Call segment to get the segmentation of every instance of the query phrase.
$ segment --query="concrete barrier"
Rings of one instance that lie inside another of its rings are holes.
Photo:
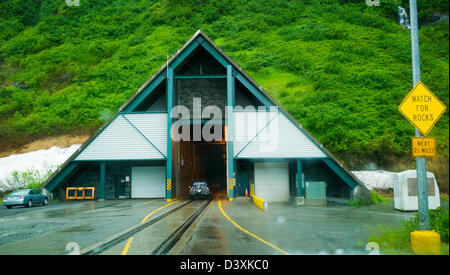
[[[252,200],[255,205],[259,208],[264,211],[267,211],[268,207],[268,203],[262,199],[255,196],[252,196]]]
[[[255,196],[255,191],[254,184],[250,184],[249,187],[250,190],[249,195],[252,199],[253,203],[259,208],[264,211],[267,211],[268,207],[268,203],[262,199]]]
[[[422,231],[414,231],[410,233],[410,237],[411,245],[414,254],[423,255],[440,255],[440,235],[434,231],[430,231],[424,230]]]

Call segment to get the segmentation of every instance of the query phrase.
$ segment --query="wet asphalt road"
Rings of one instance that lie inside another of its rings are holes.
[[[150,212],[166,204],[166,200],[156,199],[154,200],[120,200],[59,203],[53,206],[42,207],[38,206],[28,209],[7,209],[2,206],[0,217],[0,254],[69,254],[65,247],[70,243],[75,243],[81,249],[101,241],[138,223]],[[3,212],[11,210],[16,211],[15,215]]]
[[[248,197],[238,198],[230,202],[218,196],[187,231],[168,254],[217,254],[221,255],[252,254],[348,254],[367,254],[364,248],[369,231],[382,226],[400,225],[402,219],[410,218],[415,214],[395,211],[391,205],[358,207],[352,207],[345,205],[332,205],[325,207],[296,207],[290,204],[270,204],[268,212],[263,212],[253,205]],[[105,240],[128,230],[141,223],[143,219],[151,213],[148,221],[187,202],[187,200],[181,200],[158,210],[169,203],[162,199],[140,200],[126,200],[96,201],[60,203],[43,207],[8,209],[0,207],[0,254],[68,254],[67,244],[76,245],[82,252],[89,248],[102,244]],[[125,240],[102,254],[129,254],[149,254],[202,205],[206,201],[194,201],[134,235],[132,240]]]
[[[375,210],[370,207],[353,207],[342,205],[323,207],[303,207],[299,208],[289,204],[271,204],[267,212],[262,211],[252,205],[248,198],[238,198],[231,202],[221,201],[223,211],[238,225],[249,232],[290,254],[367,254],[365,244],[369,231],[376,228],[380,225],[400,225],[401,220],[413,216],[413,213],[402,213],[389,208],[379,207]],[[232,255],[249,254],[255,255],[284,254],[238,228],[231,221],[224,219],[216,201],[199,224],[187,243],[177,254],[228,254]],[[363,248],[360,243],[364,244]]]

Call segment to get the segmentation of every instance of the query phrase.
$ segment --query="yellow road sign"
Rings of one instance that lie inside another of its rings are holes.
[[[429,133],[432,128],[446,110],[446,106],[420,81],[417,84],[405,98],[398,108],[401,113],[425,136]]]
[[[412,138],[412,147],[413,157],[428,157],[435,156],[436,152],[435,139],[433,138],[413,137]]]

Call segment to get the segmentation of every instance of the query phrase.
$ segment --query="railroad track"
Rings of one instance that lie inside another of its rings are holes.
[[[104,243],[83,253],[82,255],[98,255],[103,253],[109,250],[123,242],[134,236],[138,233],[170,215],[175,212],[188,205],[193,202],[191,200],[161,215],[116,237],[115,238]],[[154,250],[152,251],[151,255],[164,255],[168,253],[175,245],[181,238],[186,231],[201,214],[206,208],[213,200],[212,198],[204,203],[179,227],[164,241]]]
[[[187,230],[195,221],[202,213],[212,202],[213,200],[211,199],[206,202],[197,210],[179,227],[164,241],[156,248],[149,254],[152,255],[166,255],[176,244]]]

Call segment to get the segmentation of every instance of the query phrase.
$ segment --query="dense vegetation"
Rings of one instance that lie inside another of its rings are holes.
[[[362,206],[369,205],[384,204],[388,204],[393,200],[389,199],[374,191],[370,191],[370,200],[366,200],[362,198],[356,201],[351,200],[349,203],[350,206]]]
[[[348,161],[354,168],[371,161],[389,169],[394,169],[400,159],[410,168],[413,164],[410,154],[410,136],[414,134],[413,126],[397,111],[397,106],[412,87],[409,31],[398,25],[397,4],[409,8],[406,0],[381,0],[380,6],[367,6],[364,0],[315,0],[293,1],[195,0],[175,1],[131,0],[123,1],[101,0],[80,0],[80,6],[67,6],[64,0],[1,0],[0,5],[0,147],[4,150],[42,137],[76,132],[90,133],[105,121],[130,96],[199,28],[209,36],[331,151]],[[444,0],[419,0],[422,81],[448,106],[449,100],[449,47],[448,2]],[[448,182],[448,137],[449,116],[447,111],[430,134],[438,139],[440,159],[444,166],[434,165],[435,169],[445,174],[440,179]]]
[[[412,254],[412,251],[410,239],[410,233],[419,230],[419,224],[418,213],[416,213],[415,217],[407,220],[403,220],[400,228],[380,228],[374,232],[372,232],[368,238],[368,242],[377,242],[380,246],[380,251],[384,254]],[[449,210],[439,207],[437,209],[429,210],[430,230],[433,230],[439,233],[441,241],[441,255],[449,255]]]

